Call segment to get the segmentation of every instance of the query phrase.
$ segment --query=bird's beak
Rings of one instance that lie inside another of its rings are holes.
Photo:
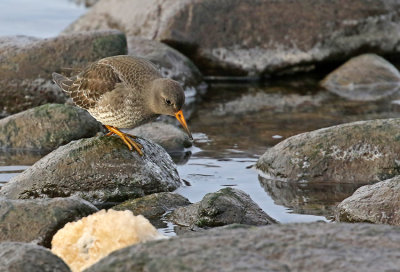
[[[177,118],[180,123],[184,128],[188,135],[191,140],[193,140],[192,134],[191,133],[187,125],[183,115],[182,110],[179,111],[175,113],[175,117]]]

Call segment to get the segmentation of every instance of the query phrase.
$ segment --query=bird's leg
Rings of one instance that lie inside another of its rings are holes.
[[[111,126],[105,125],[105,126],[110,132],[105,135],[107,136],[111,136],[109,135],[115,134],[119,136],[124,142],[128,147],[131,151],[134,148],[142,157],[143,153],[141,149],[144,148],[140,144],[135,142],[134,140],[129,137],[130,135],[122,132],[116,128]]]

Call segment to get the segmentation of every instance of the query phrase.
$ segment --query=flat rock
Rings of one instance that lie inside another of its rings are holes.
[[[400,228],[391,226],[363,224],[348,224],[305,223],[301,224],[275,224],[268,226],[245,228],[239,226],[226,228],[218,228],[202,232],[193,233],[164,240],[131,246],[114,252],[89,268],[85,272],[94,271],[98,272],[129,271],[273,271],[346,271],[352,272],[365,271],[396,271],[400,266],[400,251],[398,250],[400,241]]]
[[[55,272],[53,271],[62,272],[71,272],[70,268],[64,263],[64,261],[57,256],[51,253],[51,251],[43,247],[29,243],[11,242],[2,242],[0,245],[0,271],[9,272]]]
[[[113,210],[130,210],[135,215],[142,215],[148,219],[150,219],[162,216],[166,212],[178,207],[187,205],[191,204],[188,199],[176,193],[164,192],[149,195],[139,198],[126,201],[118,205],[112,207]]]
[[[192,143],[186,133],[172,124],[161,122],[151,122],[153,123],[148,123],[128,131],[128,133],[148,139],[158,144],[164,148],[167,152],[182,151],[186,148],[191,147]]]
[[[400,119],[380,119],[382,120],[360,121],[321,129],[296,135],[283,141],[266,151],[257,162],[256,168],[262,171],[263,178],[293,182],[350,183],[362,185],[387,179],[400,174],[399,164],[400,160]]]
[[[167,213],[179,207],[184,206],[191,204],[188,199],[178,194],[167,192],[162,192],[149,195],[139,198],[126,201],[118,205],[112,207],[112,209],[117,210],[130,210],[135,215],[142,215],[150,221],[152,225],[158,228],[167,228],[168,226],[164,217]]]
[[[343,222],[364,222],[382,224],[400,225],[400,213],[399,209],[400,205],[400,177],[397,176],[393,178],[371,185],[367,185],[360,188],[351,196],[342,201],[338,206],[336,210],[336,221]]]
[[[374,54],[365,54],[351,59],[325,77],[321,82],[322,86],[331,92],[343,97],[354,100],[363,100],[368,101],[381,99],[389,96],[399,91],[400,89],[400,73],[392,64],[379,56]]]
[[[29,242],[48,247],[50,247],[53,235],[67,223],[91,214],[98,210],[92,204],[77,197],[69,198],[40,199],[34,200],[13,200],[4,198],[0,198],[0,242],[6,241]]]
[[[98,132],[102,129],[101,124],[96,121],[87,111],[76,107],[62,104],[48,104],[37,107],[12,115],[0,120],[0,148],[5,149],[20,149],[36,151],[50,151],[73,140],[94,136]]]
[[[54,38],[40,39],[22,36],[0,37],[0,116],[5,116],[31,108],[46,103],[64,103],[67,99],[67,95],[60,90],[52,81],[52,72],[61,72],[67,75],[70,73],[75,73],[92,62],[101,58],[115,55],[126,54],[126,39],[123,33],[115,31],[98,31],[86,33],[78,33],[70,35],[62,35]]]
[[[170,157],[160,146],[138,137],[137,142],[143,146],[143,157],[134,151],[130,151],[120,138],[112,136],[112,137],[103,136],[78,140],[65,145],[50,153],[19,175],[13,178],[0,190],[0,194],[9,198],[16,199],[59,197],[65,197],[73,195],[79,196],[97,205],[123,201],[153,193],[173,190],[180,186],[181,182],[175,166]]]
[[[168,217],[174,224],[178,225],[181,231],[185,231],[185,228],[189,230],[195,230],[199,228],[207,228],[221,226],[235,223],[251,225],[266,225],[278,222],[270,217],[251,199],[249,195],[242,191],[237,189],[228,187],[220,190],[214,193],[209,193],[199,202],[191,205],[178,208],[173,211]]]
[[[315,63],[326,61],[343,61],[362,52],[389,54],[399,52],[400,29],[399,2],[391,0],[378,0],[374,1],[354,0],[317,1],[313,0],[294,1],[290,0],[272,1],[247,1],[233,0],[229,1],[209,0],[204,1],[192,0],[169,0],[165,1],[153,0],[101,0],[66,30],[69,33],[77,31],[114,28],[122,30],[129,36],[135,36],[160,41],[170,45],[192,59],[205,75],[251,76],[267,73],[278,73],[287,70],[297,71],[311,69]]]

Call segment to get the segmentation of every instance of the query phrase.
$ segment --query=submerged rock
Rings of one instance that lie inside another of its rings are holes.
[[[331,183],[327,184],[321,183],[312,183],[290,182],[282,181],[273,179],[269,179],[259,176],[260,184],[272,199],[276,205],[280,205],[290,209],[292,213],[304,214],[308,214],[320,216],[324,216],[330,220],[334,217],[334,212],[337,205],[342,201],[349,196],[358,188],[363,185],[358,184],[336,183]]]
[[[268,226],[245,228],[238,226],[219,228],[176,237],[166,240],[131,246],[114,252],[89,268],[85,272],[144,271],[283,271],[344,271],[355,272],[396,271],[400,266],[400,252],[398,248],[400,241],[400,229],[392,226],[361,224],[347,224],[303,223],[301,224],[276,224]]]
[[[129,211],[102,210],[98,212],[82,219],[76,222],[68,223],[54,235],[52,242],[52,252],[61,258],[71,267],[72,271],[81,271],[93,264],[113,251],[135,244],[153,240],[167,238],[162,235],[151,225],[147,219],[140,215],[135,216]]]
[[[336,210],[336,220],[340,222],[364,222],[382,224],[400,225],[400,175],[393,178],[371,185],[364,186],[360,188],[351,196],[342,201],[338,206]]]
[[[247,1],[233,0],[229,1],[209,0],[205,1],[189,0],[169,0],[165,1],[151,0],[101,0],[90,10],[68,28],[67,32],[88,30],[117,28],[123,31],[129,36],[135,36],[165,42],[182,52],[196,63],[205,75],[231,75],[248,76],[287,70],[295,71],[312,69],[314,63],[323,61],[342,60],[361,52],[373,52],[387,54],[398,52],[400,21],[397,12],[400,6],[396,0],[378,0],[374,1],[352,0],[317,1],[312,0],[294,1],[289,0],[277,1]]]
[[[40,160],[21,174],[12,179],[0,190],[0,194],[9,198],[20,199],[56,197],[62,197],[77,195],[97,205],[112,202],[119,202],[153,193],[173,190],[180,186],[181,182],[175,166],[170,157],[161,147],[147,140],[137,138],[137,142],[143,146],[143,157],[134,151],[130,151],[120,138],[112,136],[113,137],[102,136],[74,141],[57,149]]]
[[[47,104],[31,109],[27,110],[0,120],[0,148],[5,149],[19,149],[39,151],[50,151],[73,140],[87,137],[91,137],[101,130],[101,124],[96,121],[87,111],[76,107],[60,104]]]
[[[67,223],[88,215],[97,211],[95,207],[89,203],[77,197],[69,198],[42,199],[38,200],[15,200],[0,198],[0,241],[8,241],[29,242],[49,247],[52,239],[53,235]]]
[[[400,73],[393,65],[382,58],[374,54],[365,54],[360,56],[353,58],[329,74],[321,83],[322,86],[331,92],[346,98],[354,100],[377,100],[392,95],[400,90]]]
[[[43,104],[48,103],[64,103],[67,99],[67,95],[60,90],[52,81],[52,72],[67,72],[74,73],[92,62],[102,58],[115,55],[126,54],[126,39],[123,33],[116,31],[100,31],[95,32],[81,33],[69,35],[62,35],[54,38],[40,39],[22,36],[8,37],[0,37],[0,116],[5,116]]]
[[[381,119],[383,120],[360,121],[321,129],[296,135],[281,142],[268,150],[261,156],[256,165],[257,169],[262,170],[264,178],[294,182],[348,183],[359,184],[365,184],[384,180],[400,174],[400,144],[400,119]]]
[[[145,124],[128,131],[128,133],[148,139],[160,145],[168,152],[179,151],[183,151],[184,149],[192,146],[192,143],[186,133],[172,124],[161,122],[153,122],[151,123]]]
[[[55,272],[53,271],[62,272],[71,272],[70,268],[64,263],[62,259],[51,253],[51,251],[43,247],[29,243],[9,242],[2,242],[0,245],[0,271],[9,272]]]
[[[205,228],[221,226],[236,223],[251,225],[266,225],[276,223],[278,222],[269,216],[252,200],[248,194],[240,190],[232,188],[225,188],[213,193],[206,194],[200,202],[187,206],[178,208],[170,214],[169,219],[185,231],[185,229],[195,230],[199,228]]]

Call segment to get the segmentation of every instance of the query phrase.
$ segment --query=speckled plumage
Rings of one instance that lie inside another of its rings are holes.
[[[150,111],[144,101],[146,92],[150,82],[155,79],[161,78],[160,74],[155,66],[147,60],[140,58],[128,56],[115,56],[113,57],[105,58],[93,63],[76,76],[70,78],[64,77],[58,74],[53,74],[54,81],[65,91],[69,94],[76,105],[87,110],[91,115],[103,124],[121,128],[131,128],[147,122],[159,116]]]
[[[163,114],[175,116],[185,129],[191,139],[192,138],[181,109],[185,100],[183,89],[178,82],[162,77],[154,65],[145,59],[131,56],[115,56],[102,59],[90,65],[76,76],[69,78],[53,72],[53,78],[56,84],[69,94],[76,105],[87,110],[90,114],[104,125],[110,131],[107,135],[117,134],[132,151],[133,147],[139,154],[143,156],[142,147],[132,139],[136,137],[123,133],[117,128],[132,128],[155,119],[158,115]]]

